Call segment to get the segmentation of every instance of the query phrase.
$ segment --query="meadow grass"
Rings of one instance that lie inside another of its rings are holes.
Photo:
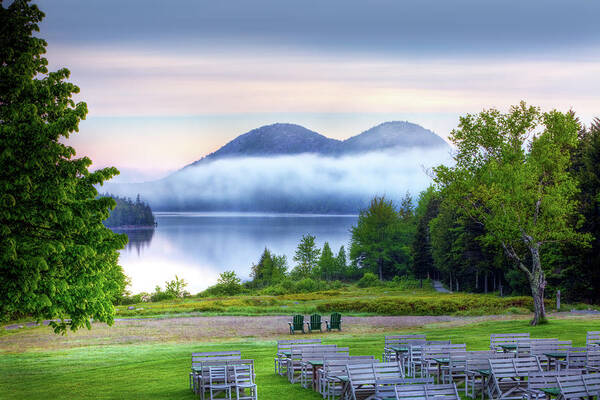
[[[347,286],[340,289],[309,293],[290,294],[277,296],[261,295],[242,295],[238,296],[202,298],[194,297],[156,302],[139,303],[131,306],[121,305],[117,307],[117,317],[146,317],[181,314],[210,315],[276,315],[298,313],[302,314],[342,312],[346,315],[483,315],[498,314],[510,311],[517,313],[527,313],[532,307],[532,298],[527,296],[519,296],[499,297],[493,294],[449,293],[438,293],[429,288],[423,289],[406,289],[391,287],[381,287],[359,288],[355,286]],[[129,311],[129,307],[136,308]]]
[[[190,364],[190,354],[194,351],[241,350],[243,357],[255,360],[259,398],[264,399],[288,398],[301,399],[320,399],[317,394],[298,385],[290,385],[286,379],[275,374],[273,368],[273,358],[276,348],[276,341],[238,340],[230,339],[220,343],[171,343],[128,345],[90,346],[54,351],[43,351],[3,352],[0,357],[0,398],[5,399],[144,399],[193,399],[194,395],[188,390],[188,375]],[[548,324],[531,328],[525,319],[464,324],[441,323],[407,331],[425,333],[431,339],[452,339],[452,343],[466,343],[469,350],[486,349],[489,345],[489,333],[516,332],[530,332],[533,337],[554,337],[562,339],[572,339],[574,345],[584,345],[587,330],[600,330],[600,319],[580,317],[558,319],[551,318]],[[349,347],[352,355],[374,355],[380,359],[383,348],[384,333],[352,335],[342,332],[321,335],[323,341]],[[395,331],[388,334],[400,333]]]

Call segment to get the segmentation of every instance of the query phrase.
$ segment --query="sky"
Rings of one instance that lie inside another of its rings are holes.
[[[82,89],[76,100],[88,102],[89,116],[69,140],[79,156],[90,156],[94,167],[115,166],[122,171],[118,181],[129,182],[158,179],[204,156],[251,129],[276,122],[297,123],[331,138],[345,139],[387,120],[408,120],[422,125],[445,138],[458,122],[459,116],[492,107],[504,110],[522,100],[545,109],[575,110],[585,124],[600,114],[600,25],[596,22],[600,11],[600,2],[588,0],[557,1],[553,0],[455,0],[451,1],[345,0],[292,2],[280,0],[228,1],[156,0],[36,0],[46,16],[37,35],[47,40],[50,70],[66,67],[72,72],[70,80]]]

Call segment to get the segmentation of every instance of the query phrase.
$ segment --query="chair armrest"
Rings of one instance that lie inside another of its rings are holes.
[[[288,322],[288,324],[290,327],[294,324],[292,322]]]

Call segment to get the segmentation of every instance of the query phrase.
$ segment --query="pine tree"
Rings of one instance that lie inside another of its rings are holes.
[[[315,236],[308,234],[303,236],[296,250],[293,260],[298,263],[294,270],[297,275],[302,278],[311,276],[313,274],[313,270],[317,265],[320,254],[320,249],[317,248],[315,242]]]
[[[335,259],[328,242],[325,242],[323,247],[321,251],[321,255],[318,264],[318,268],[320,271],[320,276],[326,280],[332,280],[336,269],[336,259]]]

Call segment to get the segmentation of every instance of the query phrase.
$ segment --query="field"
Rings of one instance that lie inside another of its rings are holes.
[[[117,317],[169,315],[173,314],[212,315],[278,315],[295,313],[310,314],[315,312],[328,313],[335,311],[342,312],[347,315],[486,315],[510,312],[515,313],[526,313],[532,308],[532,298],[527,296],[509,297],[501,297],[491,294],[487,295],[463,293],[438,293],[430,288],[420,289],[407,289],[392,286],[361,288],[354,286],[345,286],[338,289],[322,291],[314,293],[304,293],[274,296],[244,296],[203,298],[193,297],[182,299],[152,303],[142,303],[118,306]]]
[[[185,336],[186,329],[178,329],[179,325],[188,323],[191,330],[193,318],[159,318],[117,322],[114,328],[106,328],[96,323],[92,331],[70,332],[67,337],[55,337],[47,327],[28,328],[13,332],[0,332],[0,391],[2,399],[40,399],[50,397],[57,399],[194,399],[193,394],[188,390],[187,383],[191,352],[239,349],[245,358],[255,359],[260,399],[290,398],[303,399],[319,399],[318,394],[291,384],[273,373],[273,359],[277,338],[290,338],[285,333],[285,326],[276,326],[276,333],[260,331],[260,324],[251,324],[252,318],[264,319],[271,324],[282,323],[289,317],[197,317],[198,321],[206,319],[204,324],[196,323],[196,329],[201,330],[216,324],[218,330],[228,326],[247,331],[246,338],[232,331],[216,335],[210,331],[200,335]],[[586,330],[600,330],[600,318],[559,313],[552,316],[548,324],[537,327],[529,327],[526,316],[479,317],[358,317],[348,322],[348,328],[341,332],[310,335],[323,338],[325,342],[349,347],[353,355],[370,354],[381,357],[384,335],[401,332],[421,332],[433,339],[449,338],[456,343],[466,343],[470,350],[487,348],[490,332],[531,332],[532,337],[554,337],[573,340],[575,345],[585,344]],[[134,334],[136,329],[148,332],[153,330],[152,324],[163,324],[162,330],[143,341]],[[116,334],[107,336],[104,332],[113,330]]]

